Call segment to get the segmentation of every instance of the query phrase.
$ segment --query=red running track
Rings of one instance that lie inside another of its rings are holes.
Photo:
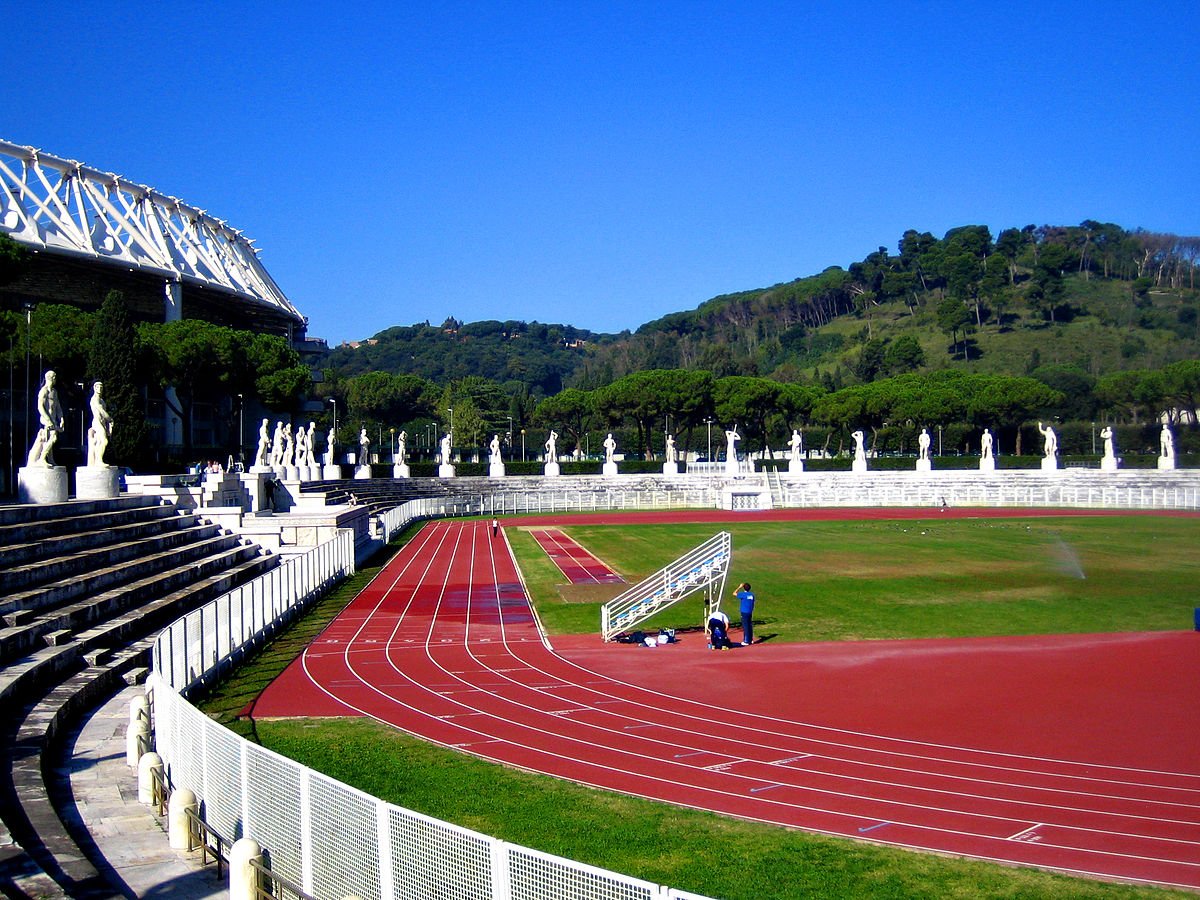
[[[536,528],[530,530],[531,535],[568,580],[570,584],[591,584],[620,583],[624,580],[585,548],[556,528]]]
[[[726,653],[707,653],[699,637],[652,650],[601,644],[596,636],[558,639],[559,653],[544,643],[505,540],[491,538],[487,523],[454,521],[429,524],[255,704],[256,717],[362,714],[480,757],[626,793],[755,820],[907,847],[1098,876],[1200,888],[1200,762],[1194,749],[1200,725],[1192,692],[1199,636],[1192,633],[801,645],[759,645]]]

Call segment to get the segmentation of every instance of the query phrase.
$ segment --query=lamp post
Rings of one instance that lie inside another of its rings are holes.
[[[521,430],[522,444],[522,462],[525,462],[526,455],[525,448],[525,439],[526,429],[522,428]]]
[[[239,436],[238,459],[244,465],[245,460],[244,455],[244,398],[242,393],[237,393],[239,412]]]
[[[332,429],[334,436],[335,445],[336,445],[337,423],[337,408],[336,399],[331,396],[328,400],[333,409],[333,422]],[[336,464],[336,451],[334,451],[334,456],[328,461],[332,464]]]
[[[1091,432],[1092,455],[1096,455],[1096,423],[1094,420],[1091,424],[1092,434]]]
[[[513,416],[507,416],[508,425],[507,436],[507,443],[509,448],[510,456],[512,452]]]
[[[24,413],[25,429],[25,447],[30,446],[30,381],[31,345],[31,317],[34,306],[32,302],[26,301],[23,305],[26,316],[26,353],[25,376],[25,409]]]
[[[942,446],[942,427],[940,424],[938,427],[938,455],[939,457],[943,455]]]
[[[391,426],[390,431],[391,439],[391,452],[393,464],[395,464],[396,447],[395,442],[395,428]]]
[[[85,409],[87,405],[86,387],[84,382],[75,382],[76,386],[80,389],[81,402],[80,409],[80,448],[81,458],[85,463],[87,459],[85,448],[86,444],[85,417]]]
[[[711,439],[711,433],[712,417],[706,417],[707,435],[707,455],[706,460],[710,467],[712,462]]]

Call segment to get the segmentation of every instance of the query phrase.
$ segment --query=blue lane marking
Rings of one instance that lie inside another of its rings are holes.
[[[865,828],[859,828],[858,831],[860,833],[866,833],[885,826],[892,823],[885,821]]]
[[[768,790],[775,788],[783,786],[779,784],[771,784],[762,786],[749,789],[751,793],[755,793]]]

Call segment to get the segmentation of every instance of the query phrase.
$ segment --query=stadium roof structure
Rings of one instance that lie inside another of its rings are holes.
[[[303,332],[307,320],[287,298],[260,261],[252,242],[240,231],[200,209],[141,184],[33,148],[0,140],[0,231],[34,252],[69,261],[107,265],[160,278],[187,287],[213,291],[234,301],[240,315],[252,321],[266,316]]]

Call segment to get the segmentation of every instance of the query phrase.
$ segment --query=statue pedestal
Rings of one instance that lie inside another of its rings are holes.
[[[497,463],[490,463],[488,477],[493,478],[503,478],[505,475],[505,466],[503,462]]]
[[[851,471],[856,474],[865,473],[868,471],[867,466],[867,461],[864,459],[857,459],[857,458],[852,461],[852,467]]]
[[[308,474],[308,480],[313,481],[317,481],[322,480],[323,474],[322,466],[316,463],[314,463],[307,468]]]
[[[1058,462],[1056,457],[1044,457],[1041,461],[1041,471],[1048,472],[1058,471]]]
[[[1105,456],[1101,459],[1101,463],[1100,467],[1102,471],[1110,472],[1114,472],[1118,470],[1119,462],[1116,457]]]
[[[355,467],[353,479],[360,480],[366,480],[372,477],[370,465],[360,465]]]
[[[40,504],[64,502],[68,499],[68,478],[66,468],[61,466],[28,466],[18,468],[18,502]]]
[[[931,459],[918,459],[916,462],[916,471],[922,473],[930,473],[932,470]]]
[[[455,467],[451,464],[440,464],[438,468],[438,477],[443,478],[451,478],[455,477]]]
[[[334,464],[325,464],[321,471],[323,480],[341,480],[342,474],[340,465]]]
[[[256,464],[251,467],[249,471],[253,474],[274,474],[274,471],[272,467],[268,465],[258,465]]]
[[[982,472],[994,473],[996,469],[994,458],[981,458],[979,462],[979,470]]]
[[[735,476],[739,474],[739,465],[736,459],[727,460],[724,467],[724,475]]]
[[[287,481],[299,481],[300,476],[298,467],[294,465],[290,465],[282,467],[282,472],[281,479]]]
[[[1160,456],[1157,461],[1157,468],[1160,470],[1174,470],[1176,467],[1174,457],[1170,457]]]
[[[112,499],[120,496],[118,467],[103,465],[101,466],[84,466],[76,469],[76,499]]]
[[[663,465],[663,474],[665,475],[674,476],[679,474],[678,466],[678,462],[665,462]]]
[[[393,466],[393,478],[410,478],[410,469],[408,465],[403,463],[398,463]]]
[[[561,473],[560,463],[556,462],[547,462],[544,467],[544,473],[545,477],[559,477]]]
[[[602,469],[602,475],[606,477],[618,476],[618,467],[616,462],[604,462]]]
[[[804,472],[804,464],[802,460],[798,459],[790,459],[788,466],[788,474],[798,474]]]

